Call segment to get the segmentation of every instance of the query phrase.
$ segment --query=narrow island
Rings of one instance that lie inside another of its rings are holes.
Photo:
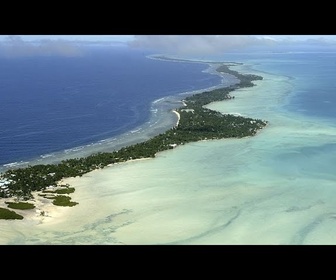
[[[176,125],[164,133],[158,135],[146,141],[122,148],[112,152],[99,152],[83,158],[76,158],[64,160],[57,164],[34,165],[23,168],[12,168],[0,175],[0,198],[13,200],[9,202],[5,201],[8,208],[0,207],[0,219],[23,219],[23,216],[7,208],[25,210],[34,209],[34,203],[26,201],[34,201],[33,192],[44,198],[52,200],[53,204],[59,206],[74,206],[79,203],[71,201],[70,195],[76,189],[61,183],[63,178],[80,176],[96,169],[100,169],[113,164],[137,159],[154,158],[157,153],[191,142],[206,140],[229,138],[240,138],[254,135],[261,129],[267,125],[267,121],[217,112],[203,107],[212,102],[235,98],[229,94],[238,88],[251,87],[255,85],[252,81],[264,79],[263,77],[250,74],[242,74],[229,69],[229,64],[221,64],[216,71],[233,75],[241,82],[234,85],[194,94],[185,98],[181,107],[173,110],[178,116],[178,121]],[[44,215],[44,211],[41,211],[40,215]]]

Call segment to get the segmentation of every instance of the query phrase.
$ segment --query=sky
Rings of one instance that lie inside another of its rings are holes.
[[[116,42],[125,42],[129,40],[131,40],[135,37],[132,35],[0,35],[0,42],[1,42],[8,39],[8,37],[18,36],[19,37],[23,40],[28,42],[44,40],[54,40],[75,41],[79,41],[100,42],[107,42],[111,41]]]
[[[145,37],[167,37],[165,38],[174,37],[178,37],[180,38],[193,36],[198,37],[229,37],[236,36],[241,38],[246,37],[254,37],[260,39],[265,38],[267,39],[281,41],[281,40],[302,41],[313,39],[322,39],[327,40],[336,41],[336,35],[0,35],[0,42],[6,39],[11,36],[19,36],[25,41],[52,40],[80,41],[104,42],[108,41],[127,42],[135,40],[136,38]]]
[[[336,48],[336,35],[0,35],[0,55],[10,57],[16,56],[47,55],[51,55],[74,56],[82,54],[81,46],[87,44],[124,45],[134,48],[145,49],[160,53],[175,55],[214,55],[232,51],[243,51],[248,49],[262,47],[274,50],[280,46],[326,46],[330,49]]]

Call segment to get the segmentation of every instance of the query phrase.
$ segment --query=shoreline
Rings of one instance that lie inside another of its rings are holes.
[[[186,100],[192,99],[192,98],[203,94],[210,93],[214,92],[215,90],[213,88],[224,91],[224,93],[221,93],[223,96],[221,100],[216,100],[218,101],[223,101],[228,98],[225,97],[228,96],[230,97],[229,92],[236,90],[234,89],[236,88],[227,87],[223,86],[223,83],[214,87],[211,87],[212,90],[208,91],[202,90],[193,91],[192,93],[189,92],[188,96],[184,99],[178,101],[184,106],[185,107],[189,106],[188,105]],[[187,111],[191,110],[193,114],[194,109],[181,109],[181,106],[176,109],[171,110],[170,112],[174,113],[177,117],[177,119],[176,123],[171,129],[179,128],[179,125],[181,120],[181,116],[180,112]],[[187,143],[192,142],[206,140],[210,140],[226,138],[238,138],[247,137],[245,136],[229,136],[215,137],[213,136],[208,139],[206,136],[204,139],[192,140],[187,141]],[[159,150],[155,152],[154,156],[146,156],[138,158],[132,159],[132,157],[129,158],[122,161],[118,163],[121,163],[138,160],[149,159],[153,157],[155,157],[155,155],[164,150]],[[217,75],[222,76],[227,75],[231,75],[223,71],[216,71]],[[78,177],[77,175],[68,177],[70,176],[63,177],[60,181],[62,181],[65,179],[70,178],[74,178]],[[96,167],[95,169],[84,172],[84,174],[94,171],[104,167]],[[170,148],[173,148],[180,144],[169,144]],[[206,103],[202,105],[202,107],[207,105],[214,101],[216,101],[215,98],[214,100],[210,100],[210,103]],[[208,69],[210,68],[214,71],[215,65],[211,64]],[[240,83],[242,83],[241,88],[244,88],[248,86],[242,84],[244,83],[240,79]],[[227,64],[222,62],[219,62],[217,66],[219,65],[223,65],[227,66]],[[246,77],[249,75],[244,74],[244,75],[234,71],[238,74],[242,77],[242,76]],[[126,152],[127,148],[131,148],[133,146],[125,145],[125,150]],[[254,121],[254,123],[257,121],[263,122],[260,120],[256,120],[252,121],[251,117],[251,125]],[[251,82],[254,78],[250,77],[251,81],[250,82],[251,86],[255,85]],[[44,210],[38,209],[37,208],[36,212],[41,212],[41,211],[45,212]],[[113,164],[108,164],[104,166],[109,166],[113,165],[118,162],[114,162]],[[258,132],[263,127],[258,127],[260,128],[255,128]],[[246,120],[250,118],[238,117]],[[143,144],[143,141],[139,142],[136,143],[138,144]],[[13,197],[10,197],[6,199],[9,200]],[[33,200],[36,200],[36,197],[34,196]],[[157,104],[157,101],[152,102]],[[177,95],[180,97],[182,94]],[[165,133],[169,131],[167,129]],[[154,138],[148,138],[151,140]],[[255,136],[253,135],[247,135],[250,136]],[[48,204],[46,205],[50,204],[52,203],[46,203]],[[117,150],[117,152],[119,151],[121,150]],[[58,207],[60,206],[56,206],[54,207]],[[187,95],[186,92],[185,95]],[[56,183],[59,184],[59,182]],[[160,98],[163,99],[165,98]],[[185,143],[180,143],[183,144]]]

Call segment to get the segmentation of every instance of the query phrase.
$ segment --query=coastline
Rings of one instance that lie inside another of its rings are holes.
[[[224,76],[228,76],[226,75],[232,76],[232,75],[225,72],[223,72],[217,71],[218,65],[228,65],[224,62],[212,63],[207,62],[208,68],[205,70],[209,72],[211,71],[216,75],[223,77],[222,81],[223,82],[218,85],[206,89],[206,90],[202,89],[191,91],[193,92],[187,92],[181,93],[178,95],[173,97],[175,98],[180,97],[183,95],[188,99],[188,98],[201,94],[207,93],[213,91],[215,90],[213,89],[224,89],[228,88],[227,86],[223,86],[223,84]],[[179,108],[182,108],[188,105],[184,99],[180,100],[177,101],[182,105],[174,109],[168,111],[171,113],[173,113],[173,115],[176,115],[177,119],[176,124],[169,128],[177,128],[179,125],[181,117],[180,113],[178,112]],[[131,158],[124,161],[123,162],[131,161],[136,160],[148,159],[151,157],[147,157],[136,159],[132,159],[132,156]],[[134,142],[130,144],[141,144],[145,141],[142,139],[142,140]],[[153,104],[155,104],[166,98],[167,97],[165,97],[158,100],[153,101]],[[126,148],[132,146],[132,145],[124,143],[122,146]],[[36,212],[41,212],[45,213],[45,211],[37,208]],[[138,132],[143,133],[143,131],[139,131],[142,129],[138,129],[134,131],[131,132]],[[198,141],[207,140],[207,138],[203,139],[199,139]],[[169,144],[174,146],[171,147],[174,147],[178,144]],[[36,201],[35,195],[32,201]],[[239,82],[239,81],[234,75],[233,77]],[[67,177],[63,177],[61,181],[66,178],[69,178]],[[199,61],[192,61],[190,62],[195,62],[199,63]],[[231,83],[232,86],[236,83]],[[166,128],[164,132],[168,131]],[[153,139],[154,138],[149,137],[149,139]],[[111,164],[106,165],[110,167]],[[156,155],[160,151],[157,151]],[[92,153],[88,154],[92,156]],[[46,203],[47,205],[51,203]],[[78,177],[76,176],[71,176],[74,177]],[[216,139],[218,138],[214,138],[212,139]],[[7,199],[3,199],[1,200],[5,200]],[[225,97],[224,100],[226,99]],[[89,171],[90,172],[93,170]]]

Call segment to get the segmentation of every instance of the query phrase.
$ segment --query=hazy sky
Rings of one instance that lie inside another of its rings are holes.
[[[336,48],[336,35],[0,35],[0,55],[11,56],[44,55],[57,54],[55,55],[73,56],[81,54],[81,50],[80,46],[84,44],[102,44],[109,45],[122,44],[137,48],[148,49],[160,53],[180,55],[195,55],[220,54],[234,50],[243,50],[247,47],[260,47],[260,46],[272,48],[278,46],[305,45],[323,45]]]
[[[167,37],[165,38],[174,37],[178,37],[180,38],[193,36],[200,37],[232,37],[232,35],[13,35],[18,36],[25,41],[48,40],[46,39],[55,40],[82,41],[93,41],[98,42],[115,41],[124,42],[131,41],[138,37]],[[303,41],[309,39],[322,39],[332,41],[336,41],[336,35],[233,35],[241,38],[246,37],[267,38],[279,41],[284,40],[288,40]],[[6,40],[10,35],[0,35],[0,41]]]
[[[134,39],[134,35],[0,35],[0,42],[8,40],[9,37],[20,37],[23,41],[30,42],[36,41],[53,40],[76,41],[83,42],[81,41],[98,42],[125,42]]]

